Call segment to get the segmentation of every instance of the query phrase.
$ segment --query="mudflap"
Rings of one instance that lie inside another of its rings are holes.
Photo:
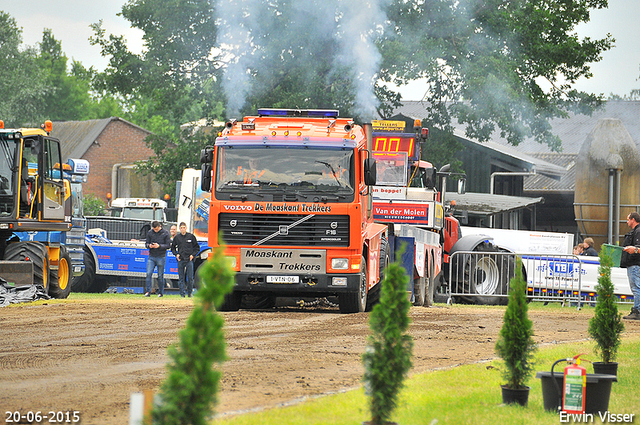
[[[0,276],[4,279],[11,285],[16,287],[25,286],[29,286],[34,284],[34,278],[33,263],[30,261],[0,261]]]

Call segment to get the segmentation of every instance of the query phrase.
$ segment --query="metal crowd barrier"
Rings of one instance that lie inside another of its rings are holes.
[[[516,257],[522,258],[523,276],[527,283],[527,297],[532,300],[546,302],[577,303],[577,307],[581,308],[581,284],[582,266],[580,258],[574,255],[538,255],[501,252],[459,251],[450,256],[448,295],[448,303],[458,300],[479,304],[504,304],[508,303],[509,284],[515,273]]]

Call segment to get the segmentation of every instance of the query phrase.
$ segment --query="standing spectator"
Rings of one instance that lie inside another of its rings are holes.
[[[579,245],[574,246],[573,251],[573,255],[578,255],[578,256],[583,254],[583,248],[582,244],[577,244]]]
[[[182,221],[179,225],[180,233],[174,237],[171,246],[171,250],[178,261],[179,287],[181,296],[185,298],[185,272],[187,283],[187,295],[191,298],[193,287],[193,277],[194,271],[193,260],[199,252],[200,248],[196,238],[192,233],[188,233],[186,224]]]
[[[153,273],[155,268],[157,268],[158,278],[158,286],[159,292],[158,297],[163,297],[165,284],[164,277],[164,271],[166,260],[166,252],[171,246],[171,241],[169,232],[162,228],[161,223],[157,221],[153,221],[151,225],[152,229],[148,232],[145,245],[149,250],[149,256],[147,260],[146,289],[145,297],[149,297],[150,293]]]
[[[590,237],[588,237],[584,239],[583,247],[583,251],[584,251],[582,255],[587,256],[598,256],[598,254],[597,250],[593,247],[594,243],[594,240]]]
[[[177,229],[176,225],[171,225],[170,230],[170,236],[172,240],[176,235],[177,233]]]
[[[623,242],[624,247],[621,256],[620,267],[627,268],[627,274],[631,291],[634,297],[634,302],[630,315],[622,317],[625,319],[640,320],[640,256],[639,252],[640,242],[640,214],[633,212],[627,216],[627,224],[632,230],[625,235]]]

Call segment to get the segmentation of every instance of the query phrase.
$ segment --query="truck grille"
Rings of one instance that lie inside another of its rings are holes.
[[[222,233],[223,239],[227,245],[241,245],[250,246],[278,232],[278,235],[260,244],[271,246],[314,246],[347,247],[349,243],[349,216],[345,215],[334,216],[324,215],[317,215],[290,228],[287,228],[299,220],[304,219],[307,215],[254,214],[241,214],[221,213],[219,217],[219,229]]]

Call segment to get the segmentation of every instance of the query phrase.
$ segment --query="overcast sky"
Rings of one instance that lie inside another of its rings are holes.
[[[130,28],[127,21],[117,15],[127,0],[0,0],[0,9],[10,14],[23,29],[23,40],[25,44],[34,45],[41,40],[43,28],[51,28],[55,37],[62,42],[62,48],[67,56],[83,63],[85,67],[93,66],[101,71],[107,64],[107,60],[101,57],[99,47],[90,45],[88,39],[92,34],[89,25],[102,19],[104,28],[108,34],[124,35],[132,51],[138,54],[142,48],[141,31]],[[611,33],[616,40],[615,47],[610,51],[604,53],[602,61],[592,66],[594,77],[588,80],[581,79],[575,87],[581,90],[596,93],[625,95],[634,89],[640,89],[640,42],[640,26],[637,21],[640,16],[640,0],[609,0],[609,9],[592,11],[590,22],[579,27],[578,31],[581,37],[603,38],[607,33]],[[402,90],[404,100],[416,100],[422,98],[426,87],[418,82]]]

